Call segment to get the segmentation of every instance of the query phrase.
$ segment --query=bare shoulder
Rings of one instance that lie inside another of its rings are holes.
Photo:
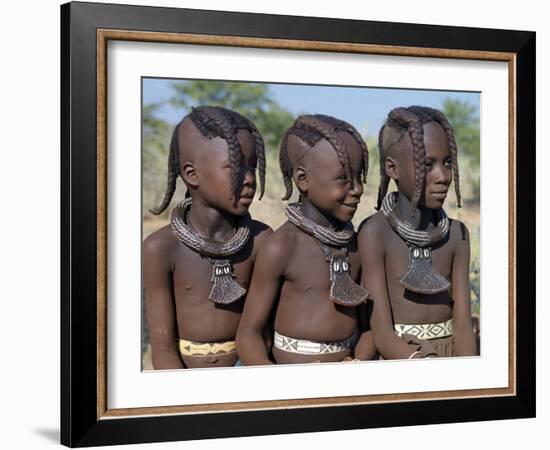
[[[297,242],[297,237],[294,226],[293,226],[287,222],[275,231],[270,233],[266,238],[260,254],[262,258],[267,258],[274,262],[277,261],[285,261],[289,259]]]
[[[256,246],[261,246],[273,232],[272,228],[268,225],[260,221],[252,219],[250,227],[253,239],[254,238]]]
[[[372,240],[373,239],[382,239],[384,236],[388,228],[388,224],[382,213],[380,211],[363,220],[359,226],[357,234],[358,238],[359,244],[366,239]]]
[[[463,241],[469,242],[470,238],[470,234],[467,227],[464,223],[459,220],[454,219],[450,219],[450,241],[456,243]]]
[[[178,243],[177,239],[172,232],[169,225],[167,225],[150,234],[143,242],[143,255],[147,258],[169,258],[171,255],[175,245]]]

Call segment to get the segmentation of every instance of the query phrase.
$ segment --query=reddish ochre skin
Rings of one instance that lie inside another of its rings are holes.
[[[275,314],[274,329],[280,333],[290,337],[321,342],[345,339],[351,336],[358,327],[358,316],[364,316],[359,308],[336,305],[330,298],[329,267],[318,241],[287,221],[267,239],[258,256],[237,336],[237,345],[240,361],[246,365],[273,364],[262,340],[262,331],[271,316]],[[293,135],[288,140],[289,155],[298,147],[305,146],[304,155],[294,167],[293,179],[302,196],[302,209],[305,216],[324,226],[334,227],[336,223],[349,221],[353,216],[363,191],[360,175],[362,166],[362,154],[359,146],[352,136],[344,132],[339,132],[339,137],[345,142],[352,169],[353,183],[347,178],[334,150],[328,141],[321,139],[312,149]],[[348,350],[334,354],[306,355],[286,352],[273,348],[273,356],[276,364],[339,361],[352,354]],[[363,333],[357,347],[364,360],[375,354],[371,333]],[[349,247],[349,257],[352,278],[358,281],[360,277],[360,263],[355,240]]]
[[[212,264],[208,260],[178,241],[168,225],[147,236],[143,244],[143,270],[147,318],[152,349],[153,365],[155,369],[176,369],[188,367],[202,367],[233,366],[237,359],[237,351],[211,356],[187,356],[182,359],[177,348],[178,338],[201,342],[216,342],[234,339],[243,308],[244,298],[228,306],[217,305],[207,299],[211,288]],[[199,235],[220,241],[226,241],[234,235],[239,217],[247,213],[256,188],[255,170],[256,160],[254,140],[248,131],[240,130],[237,135],[243,156],[240,171],[240,193],[237,199],[231,189],[231,171],[228,162],[228,146],[225,140],[218,138],[209,140],[203,137],[189,119],[185,119],[180,128],[179,136],[180,154],[180,171],[192,197],[193,203],[187,216],[188,222]],[[244,288],[248,288],[254,262],[260,248],[272,231],[268,226],[254,219],[251,224],[251,239],[233,258],[234,274],[238,283]]]
[[[475,341],[471,325],[469,271],[470,249],[469,232],[464,224],[452,219],[449,236],[432,247],[432,266],[434,271],[442,275],[451,282],[450,291],[434,295],[416,294],[404,289],[398,280],[407,272],[408,260],[408,249],[406,244],[393,230],[382,214],[378,212],[364,221],[359,228],[358,242],[361,259],[363,284],[367,287],[374,305],[370,323],[372,327],[376,348],[385,359],[409,358],[416,349],[397,336],[393,329],[393,323],[420,324],[442,322],[454,317],[454,351],[457,356],[476,355]],[[387,157],[385,164],[386,172],[398,185],[398,208],[402,217],[421,229],[434,229],[434,209],[441,208],[452,180],[451,158],[446,134],[438,123],[426,123],[424,127],[424,139],[426,151],[426,178],[425,189],[414,217],[411,218],[412,205],[410,201],[414,190],[414,171],[412,145],[407,135],[403,140],[403,146],[396,157]]]

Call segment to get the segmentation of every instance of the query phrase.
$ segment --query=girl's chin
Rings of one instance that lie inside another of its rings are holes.
[[[423,207],[431,209],[439,209],[443,207],[445,202],[444,200],[434,200],[432,201],[431,201],[422,205]]]
[[[252,204],[253,198],[249,197],[240,197],[237,203],[238,203],[239,206],[242,206],[247,208]]]
[[[250,207],[250,203],[246,204],[244,204],[238,203],[232,212],[236,215],[240,216],[244,215],[248,213]]]
[[[356,207],[355,209],[347,208],[350,211],[340,212],[336,215],[334,217],[341,222],[345,223],[350,221],[354,216],[356,211]]]

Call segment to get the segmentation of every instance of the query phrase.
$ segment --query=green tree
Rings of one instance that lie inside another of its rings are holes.
[[[480,131],[478,111],[476,107],[466,102],[447,99],[443,105],[444,112],[453,127],[459,152],[461,181],[461,188],[465,202],[469,202],[473,205],[479,205],[480,190]],[[480,309],[480,272],[479,257],[480,245],[479,224],[470,225],[471,247],[470,271],[471,309],[473,314],[479,315]]]
[[[443,104],[443,109],[444,113],[453,127],[457,144],[461,167],[460,168],[462,179],[461,185],[465,188],[466,199],[473,201],[479,201],[480,193],[480,180],[479,176],[480,158],[480,133],[479,118],[477,108],[469,103],[450,99],[446,99]]]
[[[479,164],[480,142],[480,136],[479,117],[477,113],[477,108],[467,102],[463,102],[455,100],[447,99],[444,102],[444,112],[454,129],[456,141],[463,148],[464,154],[474,162]]]
[[[235,111],[252,120],[262,135],[268,149],[272,151],[277,149],[285,130],[293,123],[293,115],[288,111],[280,107],[272,97],[267,86],[263,84],[234,82],[206,81],[180,81],[172,83],[175,94],[170,102],[173,106],[183,108],[188,112],[193,106],[204,105],[221,106]]]
[[[169,124],[155,116],[156,109],[161,105],[154,103],[144,105],[142,112],[142,133],[143,145],[142,162],[143,184],[143,205],[144,213],[149,209],[158,205],[163,197],[166,183],[167,168],[170,134],[170,128]]]

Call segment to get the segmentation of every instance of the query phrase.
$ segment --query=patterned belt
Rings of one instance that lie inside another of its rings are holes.
[[[320,354],[333,353],[351,349],[356,341],[357,336],[357,332],[348,338],[344,340],[324,342],[318,342],[307,340],[293,338],[282,335],[275,331],[274,336],[274,346],[279,349],[287,352],[303,354]]]
[[[178,343],[180,354],[184,356],[203,355],[214,355],[220,353],[225,353],[236,350],[236,344],[234,340],[223,341],[221,342],[204,343],[191,341],[183,339],[179,339],[179,343]]]
[[[400,337],[404,334],[408,334],[418,337],[416,338],[427,340],[452,336],[454,329],[453,318],[443,322],[428,324],[394,324],[395,333]]]

